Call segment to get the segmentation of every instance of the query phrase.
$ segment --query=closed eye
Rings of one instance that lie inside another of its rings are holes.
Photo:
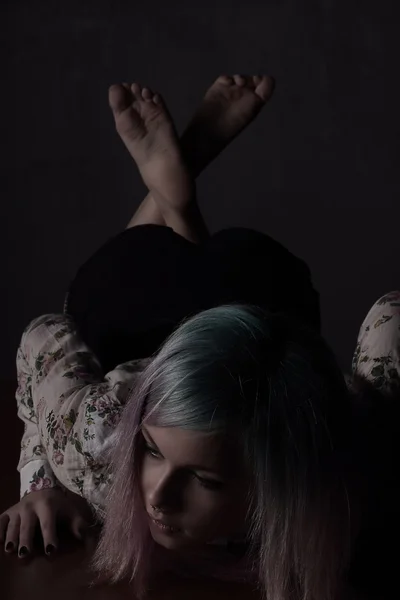
[[[154,458],[162,458],[162,457],[159,452],[146,443],[145,446],[145,452]]]
[[[215,480],[207,479],[202,478],[197,475],[195,475],[196,478],[199,482],[201,486],[207,489],[214,490],[218,490],[222,488],[223,488],[224,484],[221,482]]]
[[[221,489],[224,485],[222,482],[214,480],[208,479],[203,478],[194,473],[192,474],[202,487],[212,490],[217,490]],[[157,450],[152,447],[146,442],[145,445],[145,452],[154,459],[159,460],[163,458],[163,457]]]

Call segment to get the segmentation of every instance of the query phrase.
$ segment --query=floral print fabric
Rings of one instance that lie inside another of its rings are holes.
[[[107,453],[113,444],[115,429],[127,398],[139,374],[150,362],[150,358],[132,361],[118,366],[111,372],[103,374],[98,360],[80,338],[73,321],[66,315],[45,315],[31,322],[24,332],[17,355],[18,389],[16,395],[19,416],[25,425],[18,468],[21,478],[21,496],[48,487],[60,486],[84,496],[101,514],[110,482],[110,474],[107,469]],[[353,374],[364,377],[379,389],[389,393],[398,392],[400,388],[400,292],[392,292],[379,299],[370,310],[361,327],[353,360]]]
[[[25,426],[18,469],[21,477],[21,497],[31,492],[50,487],[61,486],[85,497],[93,506],[101,511],[110,481],[110,476],[107,472],[107,453],[113,442],[113,433],[118,422],[125,402],[139,374],[151,359],[137,360],[118,366],[112,371],[103,375],[100,364],[87,346],[81,341],[73,321],[66,315],[45,315],[31,322],[24,332],[17,355],[18,388],[16,394],[18,413]]]
[[[381,297],[372,307],[365,319],[361,327],[353,359],[352,368],[354,373],[367,380],[379,391],[388,395],[398,394],[400,390],[400,291],[395,291]]]

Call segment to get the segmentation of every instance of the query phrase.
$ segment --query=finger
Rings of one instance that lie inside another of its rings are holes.
[[[5,548],[6,552],[11,553],[15,551],[18,546],[19,537],[20,521],[20,517],[18,513],[14,517],[10,518],[7,529],[5,544]]]
[[[37,523],[37,517],[35,513],[31,511],[24,511],[21,515],[21,519],[19,539],[19,556],[23,558],[25,556],[32,552],[34,535]]]
[[[8,514],[7,513],[3,513],[0,517],[0,545],[3,545],[5,541],[6,537],[7,527],[8,529],[8,524],[10,519]]]
[[[43,539],[44,546],[46,554],[50,555],[57,550],[58,544],[58,539],[56,529],[56,522],[57,512],[48,505],[45,504],[40,506],[37,511],[37,515],[39,520]]]

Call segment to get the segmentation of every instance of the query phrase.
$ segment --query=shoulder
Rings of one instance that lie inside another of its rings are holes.
[[[55,330],[62,329],[74,330],[75,329],[73,321],[69,316],[62,314],[46,314],[32,320],[24,329],[22,337],[25,338],[32,335],[41,333],[43,335],[51,335]]]
[[[67,315],[53,314],[46,314],[32,320],[24,330],[22,336],[18,350],[18,357],[23,357],[32,367],[36,368],[36,361],[38,357],[51,356],[58,360],[64,353],[64,348],[67,344],[73,351],[77,345],[77,335],[76,328],[72,320]]]

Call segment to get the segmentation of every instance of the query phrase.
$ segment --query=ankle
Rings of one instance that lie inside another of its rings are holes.
[[[172,228],[175,232],[193,243],[200,243],[209,237],[209,233],[197,202],[196,196],[188,205],[175,210],[171,210],[166,214],[163,215],[167,226]]]

